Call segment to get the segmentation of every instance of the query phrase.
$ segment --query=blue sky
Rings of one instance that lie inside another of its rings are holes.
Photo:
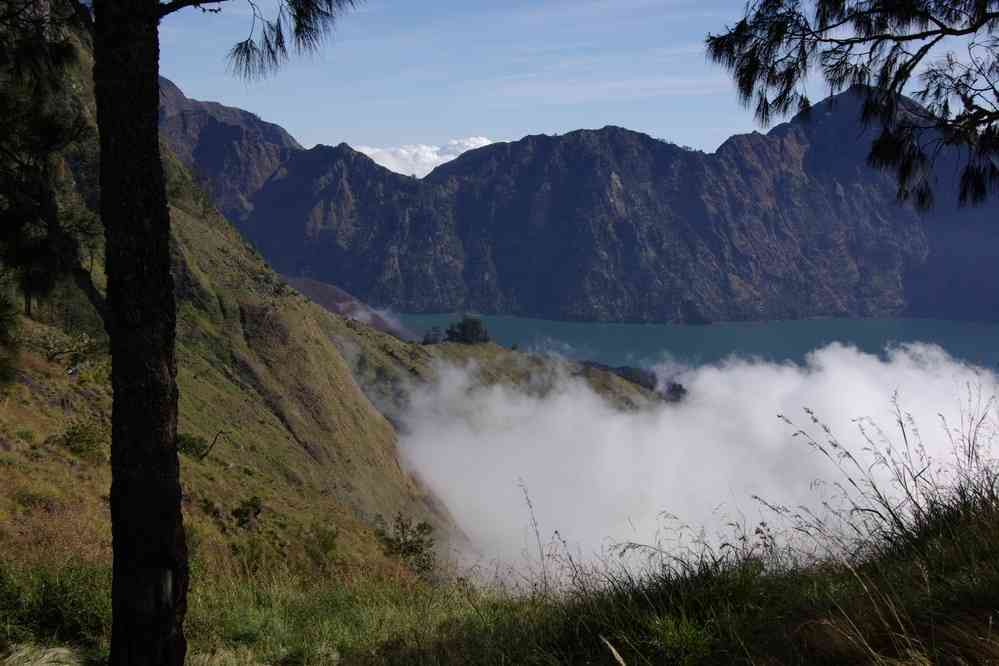
[[[433,2],[371,0],[343,18],[332,40],[317,55],[296,58],[278,74],[262,82],[246,83],[227,73],[225,55],[231,45],[245,36],[250,24],[247,4],[234,0],[217,15],[189,9],[164,19],[161,29],[161,71],[191,96],[245,108],[285,127],[305,145],[347,143],[356,146],[388,148],[417,144],[446,153],[458,150],[465,142],[446,147],[449,141],[473,136],[505,141],[534,133],[557,133],[616,124],[711,152],[730,134],[758,129],[751,113],[740,106],[727,73],[705,59],[703,38],[738,19],[745,5],[738,0],[546,0],[497,2],[444,0]]]

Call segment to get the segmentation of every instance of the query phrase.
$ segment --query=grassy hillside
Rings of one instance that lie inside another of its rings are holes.
[[[168,159],[179,307],[178,350],[184,503],[195,566],[191,616],[192,638],[203,649],[256,641],[262,659],[291,649],[274,626],[252,628],[262,594],[279,594],[282,603],[314,604],[305,590],[326,585],[326,594],[358,607],[363,619],[333,615],[340,647],[357,642],[369,646],[391,637],[399,624],[410,630],[425,619],[417,607],[408,606],[414,595],[437,595],[398,559],[387,556],[375,530],[377,516],[430,522],[440,547],[459,536],[446,511],[403,467],[395,449],[397,432],[386,416],[397,417],[412,386],[433,380],[437,363],[474,364],[483,383],[506,382],[545,388],[538,378],[578,372],[622,408],[635,408],[656,399],[643,389],[610,374],[512,352],[494,345],[418,345],[329,313],[288,287],[211,207],[176,162]],[[0,644],[34,641],[81,644],[101,654],[109,631],[110,524],[107,501],[110,404],[109,364],[95,312],[73,288],[65,284],[37,308],[39,320],[21,320],[22,349],[15,381],[0,393],[0,615]],[[286,628],[290,641],[312,655],[311,620]]]
[[[492,346],[416,345],[326,311],[286,285],[216,210],[182,165],[167,151],[165,159],[174,238],[174,268],[179,310],[178,341],[179,425],[185,517],[194,561],[191,624],[194,643],[208,649],[251,631],[244,621],[229,626],[221,615],[234,603],[226,594],[248,594],[276,576],[298,590],[329,583],[348,597],[351,589],[384,591],[389,616],[409,585],[421,585],[412,567],[386,551],[392,528],[377,532],[383,516],[389,526],[395,516],[432,525],[439,550],[461,536],[444,508],[405,470],[396,450],[397,432],[386,416],[397,417],[413,384],[433,380],[437,362],[476,363],[484,382],[520,381],[533,371],[555,372],[547,363]],[[21,349],[14,381],[0,388],[0,647],[25,640],[82,645],[99,653],[107,645],[111,546],[108,503],[110,386],[107,346],[99,318],[80,291],[67,282],[36,307],[34,319],[20,320]],[[92,206],[96,199],[96,146],[93,138],[69,150],[60,176],[66,205]],[[596,373],[592,380],[621,404],[636,405],[652,396],[620,379]],[[73,86],[93,118],[90,51],[84,34]],[[104,284],[100,246],[93,248],[92,276],[99,289]],[[291,648],[270,638],[262,654],[279,654]],[[365,642],[389,629],[359,631]]]
[[[360,561],[375,555],[359,524],[369,524],[375,515],[391,516],[401,511],[448,530],[448,516],[401,467],[395,451],[396,432],[372,401],[388,412],[401,409],[410,384],[433,380],[435,363],[477,364],[484,382],[525,382],[529,376],[555,371],[553,362],[512,352],[493,345],[420,345],[403,341],[363,324],[330,314],[287,286],[225,220],[211,208],[180,166],[172,160],[168,161],[175,240],[175,269],[179,304],[178,349],[181,410],[179,430],[184,436],[218,441],[207,459],[184,456],[184,477],[193,514],[210,505],[227,509],[252,496],[259,496],[267,510],[283,517],[279,535],[308,529],[311,521],[337,523]],[[110,405],[106,358],[101,351],[99,327],[80,296],[67,286],[41,307],[46,322],[24,321],[24,348],[18,380],[8,389],[1,423],[11,453],[34,448],[48,450],[74,419],[104,424]],[[629,407],[654,399],[647,392],[612,375],[590,370],[586,376],[612,399]],[[47,351],[73,347],[74,337],[85,333],[95,339],[78,373],[66,374],[75,365],[63,357],[47,359]],[[283,546],[287,538],[276,536],[274,544]],[[568,372],[582,372],[570,364]]]

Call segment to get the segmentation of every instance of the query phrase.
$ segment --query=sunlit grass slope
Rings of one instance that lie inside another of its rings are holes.
[[[193,641],[205,649],[251,644],[265,659],[311,641],[312,631],[330,631],[329,645],[365,644],[393,635],[397,627],[420,622],[422,613],[398,605],[430,591],[405,564],[386,556],[375,531],[377,517],[398,515],[432,524],[439,546],[462,537],[443,508],[406,470],[396,451],[397,431],[391,422],[404,408],[409,389],[434,377],[438,363],[474,364],[483,382],[527,382],[531,377],[583,372],[580,368],[526,356],[491,345],[421,345],[401,340],[325,311],[288,287],[208,202],[185,170],[168,155],[166,159],[175,243],[175,273],[179,306],[178,365],[184,506],[195,567],[190,626]],[[109,362],[99,320],[80,293],[66,284],[38,307],[38,320],[21,320],[22,348],[15,382],[0,389],[0,641],[4,643],[74,644],[101,653],[108,641],[110,534],[108,504]],[[276,619],[254,604],[262,602],[283,614],[282,603],[320,608],[332,599],[346,599],[360,617]],[[605,373],[586,371],[590,381],[616,403],[633,407],[655,399],[642,389]],[[325,589],[323,601],[306,601],[317,589]],[[99,260],[93,270],[99,287],[103,282]]]

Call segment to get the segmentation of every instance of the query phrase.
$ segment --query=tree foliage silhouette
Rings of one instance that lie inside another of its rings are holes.
[[[855,85],[863,95],[863,120],[881,125],[868,159],[873,166],[892,169],[898,177],[899,197],[925,209],[934,204],[933,164],[945,147],[957,148],[961,162],[958,198],[961,203],[980,203],[999,190],[999,0],[750,0],[743,18],[724,33],[707,37],[709,57],[731,71],[743,103],[753,107],[760,122],[768,123],[776,116],[809,109],[810,102],[805,92],[807,78],[818,70],[833,93]],[[901,97],[907,92],[922,104],[914,104]]]
[[[33,300],[48,293],[61,278],[72,276],[99,310],[103,303],[81,263],[84,247],[92,245],[100,230],[95,218],[82,206],[72,206],[60,200],[59,175],[63,150],[89,136],[90,130],[76,96],[66,87],[66,69],[77,62],[77,50],[66,34],[71,27],[80,25],[80,14],[74,2],[52,0],[42,10],[38,2],[11,2],[0,14],[0,183],[0,264],[8,274],[13,274],[24,299],[26,313],[30,315]]]

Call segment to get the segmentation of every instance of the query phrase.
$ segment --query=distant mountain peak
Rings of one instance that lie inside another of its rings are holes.
[[[178,86],[164,77],[160,77],[160,133],[165,142],[184,164],[201,176],[223,214],[234,222],[244,219],[250,211],[252,196],[287,158],[303,148],[287,131],[275,124],[264,121],[254,114],[238,108],[188,98]]]

